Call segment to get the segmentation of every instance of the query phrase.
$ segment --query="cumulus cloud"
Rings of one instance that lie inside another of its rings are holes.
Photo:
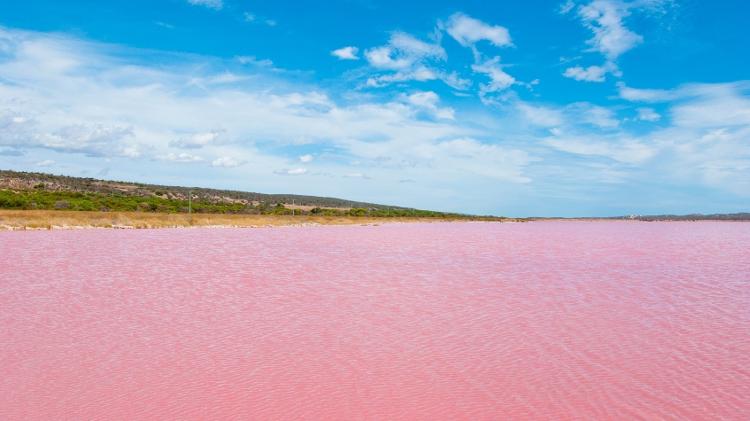
[[[409,103],[429,113],[437,118],[453,120],[455,117],[455,110],[449,107],[440,107],[438,106],[440,99],[436,93],[431,91],[427,91],[423,92],[416,92],[409,95],[406,98]]]
[[[37,147],[61,152],[80,153],[89,156],[124,156],[135,157],[139,156],[138,145],[131,143],[133,136],[133,129],[129,126],[114,124],[98,123],[94,124],[82,121],[66,120],[52,127],[46,127],[42,120],[21,114],[38,114],[38,110],[19,109],[16,103],[17,111],[0,110],[0,145],[21,148]],[[11,102],[5,105],[13,106],[16,98],[9,95],[5,100]],[[0,94],[4,91],[0,86]],[[0,99],[0,108],[3,103]]]
[[[223,0],[186,0],[189,4],[197,6],[201,6],[216,10],[220,10],[224,7]]]
[[[368,60],[369,64],[378,69],[394,70],[401,70],[412,66],[416,63],[428,60],[444,60],[448,57],[445,51],[440,45],[422,41],[408,34],[401,32],[396,32],[391,35],[388,44],[370,49],[365,52],[365,56]]]
[[[358,48],[353,46],[347,46],[332,51],[331,54],[341,60],[359,60],[358,53]]]
[[[465,87],[469,82],[460,79],[455,73],[449,73],[437,68],[436,64],[444,62],[447,58],[447,54],[439,43],[426,42],[404,32],[393,32],[387,44],[365,50],[364,55],[369,65],[376,71],[389,73],[376,75],[368,78],[366,85],[372,87],[381,87],[394,83],[410,81],[418,81],[441,80],[450,86],[459,89]]]
[[[502,47],[512,45],[510,34],[507,28],[497,25],[490,25],[461,13],[455,13],[448,20],[446,29],[449,35],[463,46],[469,47],[480,41],[485,40],[498,47]]]
[[[308,163],[313,161],[314,158],[313,155],[309,154],[304,154],[306,155],[303,155],[298,158],[300,162],[304,163]]]
[[[438,27],[444,27],[448,34],[463,46],[471,49],[474,59],[474,63],[471,67],[473,72],[486,75],[491,79],[489,83],[480,84],[480,98],[486,102],[488,94],[504,90],[516,83],[515,78],[505,72],[500,64],[500,57],[496,56],[490,59],[484,59],[475,44],[481,41],[487,41],[497,47],[513,46],[508,28],[498,25],[491,25],[462,13],[454,13],[443,26],[442,22]]]
[[[511,36],[505,27],[498,25],[491,25],[462,13],[455,13],[445,22],[439,21],[430,41],[425,41],[403,32],[397,31],[392,33],[387,44],[364,50],[364,57],[373,71],[366,78],[365,87],[383,87],[394,84],[401,84],[412,81],[420,82],[441,81],[452,88],[461,91],[469,89],[473,84],[472,80],[461,76],[456,70],[450,71],[447,65],[447,54],[441,43],[442,36],[446,33],[456,40],[460,45],[471,49],[474,57],[473,73],[483,73],[491,78],[490,83],[480,85],[480,96],[485,97],[487,93],[505,89],[505,85],[514,83],[515,79],[511,77],[498,65],[500,58],[484,59],[476,44],[484,40],[497,47],[512,46]],[[349,59],[350,53],[341,49],[331,53],[337,56],[341,54]]]

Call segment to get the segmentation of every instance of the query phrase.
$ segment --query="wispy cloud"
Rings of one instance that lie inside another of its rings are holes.
[[[500,63],[500,57],[495,57],[491,59],[471,66],[471,67],[475,72],[484,74],[489,78],[489,82],[485,83],[480,86],[480,95],[484,96],[488,94],[504,90],[516,83],[515,78],[504,71],[503,67]]]
[[[439,64],[447,61],[447,54],[443,47],[437,42],[426,42],[404,32],[393,32],[387,44],[366,50],[364,54],[370,66],[377,71],[388,73],[373,76],[367,79],[366,85],[372,87],[380,87],[399,82],[441,80],[458,89],[466,83],[454,75],[440,69]]]
[[[637,108],[637,119],[642,121],[655,122],[661,120],[661,115],[656,112],[653,108],[643,107]]]
[[[192,5],[206,7],[211,9],[220,10],[224,7],[223,0],[187,0],[188,3]]]
[[[643,10],[650,10],[661,4],[665,4],[667,0],[638,0],[634,1],[614,0],[594,0],[584,4],[578,4],[572,0],[568,0],[560,8],[561,14],[567,14],[575,11],[576,16],[586,28],[590,30],[594,35],[585,42],[590,46],[588,51],[601,53],[605,60],[604,65],[578,66],[567,68],[562,75],[579,81],[596,82],[603,82],[608,73],[618,77],[622,76],[617,65],[617,60],[620,56],[643,42],[643,37],[626,26],[625,21],[634,11]]]
[[[276,174],[280,175],[299,176],[304,175],[308,173],[308,170],[305,168],[293,168],[291,169],[283,169],[275,171],[273,172]]]
[[[158,26],[162,27],[166,29],[171,29],[169,30],[175,29],[175,26],[166,22],[160,21],[155,21],[154,24]]]
[[[238,167],[245,164],[247,161],[227,156],[223,156],[212,160],[211,164],[213,167],[232,168]]]
[[[164,160],[175,162],[184,163],[191,163],[200,162],[204,160],[202,157],[188,153],[180,152],[182,153],[175,153],[171,152],[161,157]]]
[[[247,11],[242,14],[242,20],[247,23],[263,24],[270,27],[275,27],[279,23],[274,19],[272,19],[256,15],[257,14]]]
[[[183,136],[169,143],[169,146],[177,148],[190,149],[196,149],[216,143],[223,131],[211,131],[207,132],[199,132]]]

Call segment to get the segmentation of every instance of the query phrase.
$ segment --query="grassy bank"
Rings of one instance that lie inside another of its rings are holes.
[[[213,226],[242,227],[286,226],[297,225],[335,225],[358,224],[376,224],[392,222],[433,222],[466,220],[466,218],[402,217],[387,218],[362,216],[288,215],[210,214],[159,213],[153,212],[103,212],[81,211],[13,210],[0,210],[0,230],[37,229],[94,228],[163,228]]]
[[[140,196],[112,193],[61,191],[50,191],[41,186],[30,190],[0,190],[0,209],[19,210],[63,210],[97,212],[136,212],[168,214],[188,213],[188,207],[196,214],[222,214],[273,215],[280,216],[296,214],[301,215],[336,217],[378,217],[391,218],[395,217],[422,218],[473,218],[469,216],[425,210],[402,208],[329,208],[308,206],[303,208],[298,207],[294,209],[286,203],[259,203],[213,200],[198,196],[189,202],[186,198],[168,197],[166,193],[157,192],[153,194]]]

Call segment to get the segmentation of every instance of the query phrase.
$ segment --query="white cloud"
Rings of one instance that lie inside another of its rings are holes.
[[[655,122],[661,120],[661,115],[656,112],[653,108],[643,107],[637,109],[637,119],[642,121]]]
[[[447,59],[447,55],[440,43],[429,43],[402,32],[394,32],[386,45],[371,48],[365,51],[364,55],[370,66],[377,72],[387,72],[367,77],[366,86],[373,87],[381,87],[396,83],[411,81],[422,81],[439,80],[456,89],[463,89],[471,83],[460,78],[456,74],[437,69],[436,65],[443,62]]]
[[[268,59],[259,59],[254,56],[237,56],[236,59],[238,62],[244,65],[252,65],[260,67],[264,67],[269,68],[273,66],[273,62]]]
[[[568,106],[574,120],[595,126],[601,128],[606,128],[606,129],[618,127],[620,123],[615,114],[611,109],[587,103],[575,103]]]
[[[579,66],[570,67],[566,69],[563,75],[568,78],[572,78],[579,81],[598,82],[603,82],[606,75],[609,71],[606,66],[599,66],[593,65],[586,68]]]
[[[350,173],[347,173],[342,176],[345,178],[354,178],[365,179],[369,179],[371,178],[362,173],[358,172],[354,172]]]
[[[187,153],[173,153],[171,152],[161,157],[163,160],[182,163],[193,163],[203,161],[202,157]]]
[[[635,3],[626,3],[619,0],[595,0],[578,8],[578,15],[586,27],[592,31],[594,36],[586,42],[595,50],[603,54],[608,61],[614,61],[622,54],[643,42],[642,36],[631,31],[624,25],[623,20],[630,15],[630,10]]]
[[[222,9],[224,5],[222,0],[187,0],[189,4],[199,6],[201,6],[213,9],[218,10]]]
[[[379,47],[373,48],[365,52],[365,55],[370,65],[376,68],[380,69],[397,70],[406,68],[413,64],[414,60],[406,57],[400,58],[394,58],[395,50],[389,46],[383,46]]]
[[[618,162],[635,165],[644,163],[656,155],[658,148],[637,140],[629,138],[607,138],[591,137],[587,135],[576,136],[550,137],[544,141],[545,144],[552,147],[565,152],[582,155],[606,157]]]
[[[508,29],[498,25],[491,25],[462,13],[452,14],[445,25],[439,21],[438,28],[443,29],[462,46],[470,48],[473,54],[474,63],[471,67],[473,72],[483,74],[490,77],[490,83],[480,84],[479,95],[483,102],[487,103],[495,101],[489,98],[488,94],[505,90],[517,81],[501,67],[499,55],[489,60],[484,58],[475,44],[481,41],[487,41],[497,47],[513,46]]]
[[[575,9],[576,3],[572,0],[566,0],[566,2],[560,5],[559,12],[562,14],[566,14],[570,12],[574,7]]]
[[[245,23],[261,23],[271,27],[277,26],[277,21],[275,20],[261,17],[251,12],[245,11],[242,16]]]
[[[628,87],[622,82],[618,82],[617,87],[618,85],[619,94],[621,98],[631,101],[654,102],[661,102],[668,101],[675,98],[675,95],[671,92],[666,90],[652,89],[637,89]]]
[[[428,60],[444,60],[448,57],[445,51],[439,44],[433,44],[422,41],[408,34],[401,32],[395,32],[391,36],[388,44],[370,49],[364,53],[370,65],[378,69],[393,70],[402,70],[421,62]]]
[[[491,79],[489,83],[482,84],[480,87],[480,93],[483,94],[501,91],[506,89],[513,85],[516,81],[514,77],[505,72],[500,64],[500,57],[493,57],[495,58],[479,63],[473,64],[471,67],[473,71],[487,75]]]
[[[550,128],[563,125],[565,122],[563,113],[559,110],[554,108],[542,106],[534,106],[523,102],[519,102],[515,105],[525,120],[536,126],[546,127]]]
[[[433,70],[426,67],[416,67],[418,68],[372,77],[368,78],[366,82],[366,86],[373,87],[379,87],[386,86],[393,83],[411,81],[425,81],[436,80],[440,78],[440,74]]]
[[[175,26],[169,23],[161,21],[154,21],[154,24],[163,28],[171,30],[176,28]]]
[[[489,25],[479,20],[470,17],[462,13],[455,13],[449,19],[447,25],[447,33],[463,46],[468,47],[472,46],[477,42],[484,40],[488,41],[498,47],[502,47],[512,45],[511,37],[507,28],[497,25]]]
[[[599,82],[603,81],[607,73],[611,73],[618,77],[622,76],[617,68],[616,61],[620,56],[643,42],[643,37],[629,29],[624,22],[634,10],[654,10],[665,4],[667,0],[644,0],[634,1],[610,0],[593,0],[586,4],[576,6],[573,1],[569,0],[560,7],[560,13],[566,14],[575,9],[576,15],[587,29],[592,30],[593,36],[585,42],[591,47],[589,51],[598,52],[604,56],[606,62],[601,66],[590,66],[586,68],[579,66],[567,68],[564,75],[580,81]]]
[[[714,84],[686,84],[671,90],[653,89],[639,89],[628,87],[622,83],[618,84],[620,97],[633,102],[649,102],[654,103],[661,102],[672,103],[671,112],[673,123],[681,127],[722,127],[750,125],[750,101],[748,97],[750,90],[750,81],[732,83]]]
[[[306,154],[298,157],[299,161],[303,163],[307,163],[312,162],[314,158],[313,155],[309,154]]]
[[[169,143],[169,146],[178,148],[189,149],[196,149],[216,143],[223,131],[209,131],[207,132],[200,132],[181,137],[180,138]]]
[[[472,138],[459,138],[440,143],[437,147],[440,151],[436,160],[436,165],[454,170],[468,171],[480,176],[519,183],[530,183],[531,179],[523,174],[522,167],[535,160],[527,152],[515,149],[511,149],[492,144],[486,144]]]
[[[81,121],[76,122],[67,121],[47,130],[42,130],[43,122],[38,119],[16,115],[14,111],[11,118],[0,109],[0,145],[19,147],[39,147],[61,152],[81,153],[90,156],[132,156],[135,145],[128,143],[133,136],[132,127],[113,124],[92,124]],[[6,98],[13,104],[14,100],[13,96]],[[25,109],[26,113],[31,112]],[[4,92],[0,88],[0,93]]]
[[[438,106],[440,99],[436,93],[431,91],[427,91],[423,92],[416,92],[407,96],[406,98],[409,103],[420,109],[424,110],[437,118],[453,120],[455,117],[455,113],[454,109],[447,107],[442,108]]]
[[[288,175],[295,176],[307,174],[308,170],[304,168],[294,168],[292,169],[286,169],[278,170],[273,173],[275,173],[279,175]]]
[[[716,92],[710,95],[702,96],[694,100],[683,102],[672,107],[671,116],[674,124],[684,127],[705,128],[720,128],[750,125],[750,99],[739,95],[735,92]]]
[[[337,57],[341,60],[358,60],[359,58],[357,54],[358,52],[358,48],[353,46],[347,46],[332,51],[331,54],[336,57]]]
[[[226,156],[221,157],[217,158],[210,163],[214,167],[232,168],[241,166],[247,162],[243,160],[232,157]]]

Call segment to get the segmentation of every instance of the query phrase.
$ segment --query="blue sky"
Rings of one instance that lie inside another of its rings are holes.
[[[434,2],[356,1],[298,2],[226,0],[56,1],[29,0],[5,5],[0,10],[0,168],[159,183],[332,196],[430,209],[508,215],[604,215],[747,211],[750,207],[750,61],[747,54],[749,5],[741,1],[614,0],[495,2]]]

